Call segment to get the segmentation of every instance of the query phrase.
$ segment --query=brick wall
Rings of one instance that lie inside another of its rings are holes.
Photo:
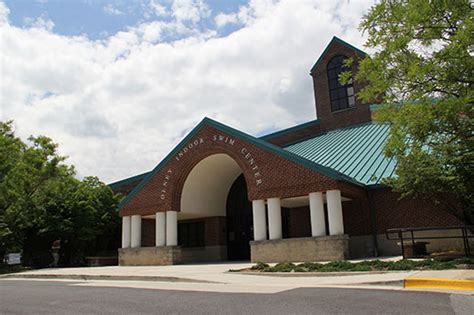
[[[288,224],[289,232],[289,237],[293,238],[300,237],[311,237],[310,211],[308,206],[304,207],[293,208],[289,210],[289,220]]]
[[[373,190],[374,201],[376,210],[377,232],[384,233],[388,228],[411,227],[436,226],[441,226],[460,225],[461,223],[456,217],[444,210],[442,206],[435,204],[429,200],[415,199],[409,199],[407,198],[400,200],[400,195],[386,188],[382,189]]]
[[[400,195],[391,191],[389,188],[373,189],[374,204],[376,211],[376,216],[377,234],[384,234],[388,228],[411,227],[438,226],[449,226],[463,224],[456,217],[446,211],[442,207],[427,200],[417,199],[405,199],[399,200]],[[344,232],[350,236],[372,235],[371,214],[367,198],[362,197],[341,203],[343,207]],[[311,237],[310,214],[309,207],[298,207],[289,210],[289,237]]]
[[[364,104],[356,98],[356,106],[348,109],[332,113],[331,111],[329,91],[327,75],[327,64],[335,55],[344,55],[349,58],[353,58],[352,72],[356,73],[360,57],[356,51],[348,47],[337,42],[333,42],[325,54],[321,58],[320,62],[310,75],[313,77],[313,85],[315,97],[316,109],[317,118],[321,121],[321,130],[326,131],[361,123],[367,122],[371,120],[370,108],[368,104]],[[359,82],[353,82],[354,92],[356,95],[360,90],[362,86]]]
[[[156,228],[155,221],[154,219],[142,219],[142,247],[154,247],[155,245],[155,232]]]
[[[204,222],[204,241],[206,246],[226,245],[227,240],[226,237],[226,217],[207,217],[205,218],[194,219],[186,220],[179,220],[178,224],[188,222]],[[142,247],[155,247],[155,231],[156,227],[154,219],[142,219]]]
[[[204,222],[204,241],[206,246],[226,245],[227,241],[226,230],[226,217],[207,217],[205,218],[193,219],[185,220],[181,220],[177,223],[196,222]]]
[[[343,211],[344,229],[345,233],[351,236],[368,235],[372,235],[372,230],[370,213],[370,209],[366,198],[360,198],[349,201],[345,201],[342,203],[343,207]]]

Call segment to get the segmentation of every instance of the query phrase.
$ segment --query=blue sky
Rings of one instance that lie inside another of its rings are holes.
[[[150,0],[118,0],[114,1],[96,0],[5,0],[5,4],[10,8],[10,20],[13,25],[21,27],[29,27],[33,21],[41,18],[53,21],[55,32],[62,35],[86,35],[91,39],[102,39],[119,31],[124,31],[129,27],[140,23],[158,20],[170,20],[166,15],[160,17],[150,13],[149,8]],[[196,24],[195,28],[206,29],[215,29],[215,16],[220,13],[228,13],[238,11],[239,7],[248,3],[243,0],[209,0],[205,2],[211,13]],[[225,36],[238,29],[243,25],[230,24],[219,30],[219,36]],[[157,0],[156,3],[163,6],[167,10],[171,10],[172,1],[166,0]]]
[[[13,119],[17,134],[25,139],[30,135],[47,135],[59,144],[59,152],[69,157],[68,162],[75,165],[79,176],[96,175],[107,183],[150,170],[205,116],[253,135],[259,135],[316,119],[312,81],[309,70],[334,35],[362,49],[366,38],[356,28],[374,0],[254,0],[245,1],[191,0],[141,0],[99,1],[95,0],[45,1],[0,0],[0,121]]]

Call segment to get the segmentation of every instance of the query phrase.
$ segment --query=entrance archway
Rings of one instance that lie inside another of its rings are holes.
[[[227,202],[226,224],[227,228],[227,254],[229,260],[250,260],[250,246],[249,242],[253,239],[253,229],[252,206],[251,202],[247,199],[247,189],[245,179],[243,175],[240,175],[233,184],[228,195]]]
[[[252,206],[248,198],[246,181],[241,168],[233,158],[224,153],[217,153],[204,158],[191,169],[184,182],[181,194],[178,230],[178,244],[190,252],[195,248],[202,252],[203,247],[208,253],[208,258],[236,260],[250,259],[250,249],[249,242],[252,238]]]

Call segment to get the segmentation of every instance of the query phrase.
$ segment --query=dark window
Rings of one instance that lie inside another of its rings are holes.
[[[178,244],[184,247],[199,247],[205,245],[204,238],[204,222],[189,222],[179,223],[178,228]]]
[[[328,64],[327,69],[329,89],[331,109],[332,111],[336,111],[341,110],[355,106],[355,102],[354,91],[353,86],[351,81],[349,84],[343,85],[340,84],[338,78],[341,72],[345,71],[343,64],[344,60],[348,58],[341,55],[337,55],[330,60]]]

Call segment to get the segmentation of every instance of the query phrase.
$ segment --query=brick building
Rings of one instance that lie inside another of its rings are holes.
[[[335,260],[346,258],[400,253],[395,243],[385,240],[384,233],[388,228],[460,224],[456,218],[439,207],[422,200],[401,200],[398,195],[382,184],[382,180],[394,174],[396,162],[385,157],[381,149],[388,136],[389,127],[372,123],[370,106],[359,101],[354,96],[361,87],[355,82],[342,86],[338,81],[344,59],[352,57],[354,70],[365,53],[334,36],[311,70],[315,96],[317,119],[258,138],[205,117],[152,171],[110,184],[113,189],[126,195],[120,206],[122,221],[122,247],[119,251],[120,265],[172,264],[187,262],[247,259],[270,262],[293,261]]]

